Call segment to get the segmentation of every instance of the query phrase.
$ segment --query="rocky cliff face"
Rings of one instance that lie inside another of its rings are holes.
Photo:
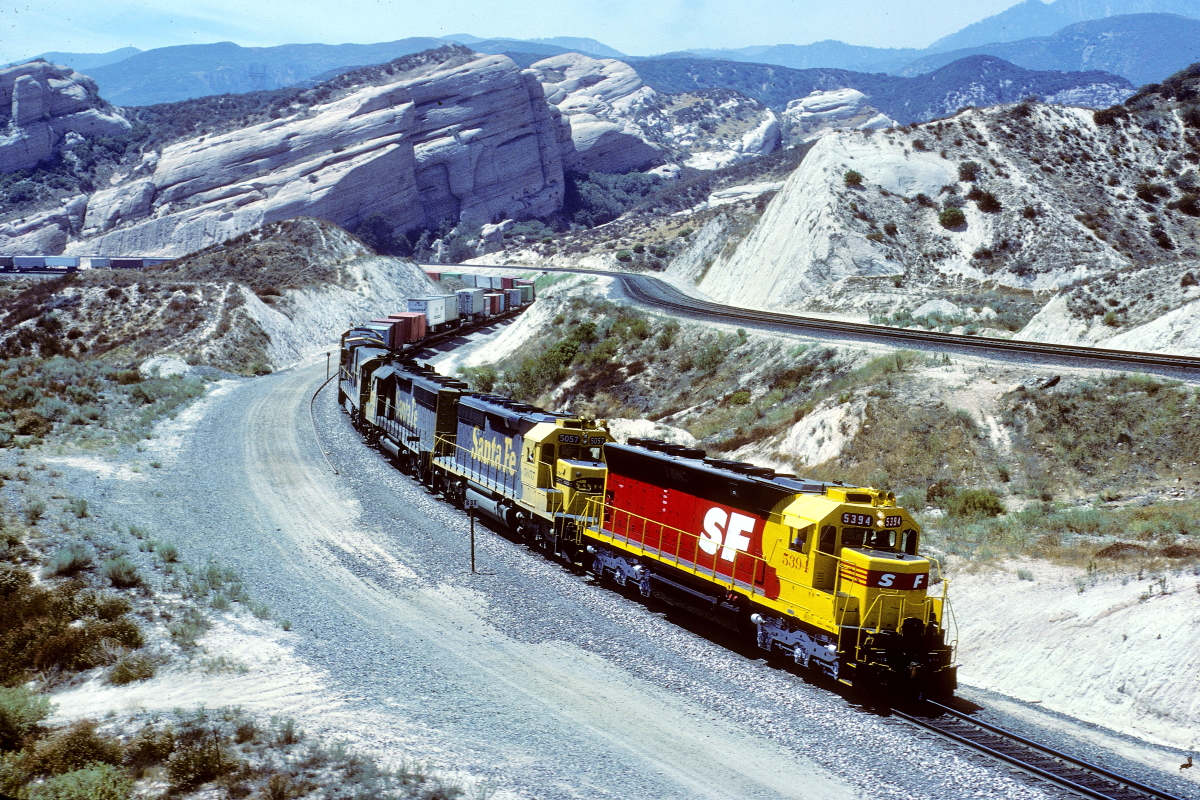
[[[131,124],[100,98],[94,81],[66,67],[54,66],[44,62],[33,62],[0,70],[0,172],[10,172],[28,168],[54,156],[64,139],[69,136],[119,135],[127,131]]]
[[[868,96],[855,89],[848,88],[825,91],[815,91],[806,97],[789,102],[783,114],[783,127],[787,140],[795,142],[806,142],[816,139],[832,131],[850,128],[860,129],[893,127],[898,123],[868,104]]]
[[[963,279],[1034,290],[1051,290],[1094,275],[1199,252],[1200,232],[1196,194],[1200,141],[1193,116],[1182,103],[1155,106],[1141,113],[1115,112],[1116,119],[1082,109],[1025,104],[964,112],[949,120],[877,132],[838,132],[818,142],[731,256],[715,261],[698,284],[706,293],[738,303],[777,308],[816,308],[855,278],[899,276],[906,286],[933,286]]]
[[[563,189],[562,152],[566,135],[557,112],[545,102],[540,84],[504,56],[488,56],[451,66],[435,67],[395,82],[351,88],[316,106],[293,106],[281,118],[230,132],[186,139],[149,154],[111,186],[87,197],[83,219],[53,211],[36,230],[0,229],[0,250],[11,251],[25,244],[52,244],[45,232],[52,222],[65,232],[67,253],[180,255],[229,238],[263,224],[298,216],[315,216],[352,229],[368,215],[382,213],[400,230],[438,224],[443,220],[484,222],[549,214],[561,206]]]
[[[773,152],[780,145],[780,128],[776,115],[764,105],[734,90],[712,89],[664,95],[645,85],[632,66],[612,59],[595,59],[576,54],[563,54],[534,63],[530,68],[546,90],[547,99],[568,118],[574,149],[565,158],[567,168],[582,173],[594,171],[613,173],[642,170],[669,162],[698,169],[712,170]]]

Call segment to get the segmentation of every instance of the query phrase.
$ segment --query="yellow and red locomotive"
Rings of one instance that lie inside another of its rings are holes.
[[[637,586],[645,597],[661,590],[678,592],[734,612],[746,627],[752,626],[760,648],[788,653],[797,664],[824,672],[838,681],[887,696],[949,697],[957,686],[953,644],[946,642],[947,597],[929,594],[931,560],[918,554],[920,530],[890,493],[775,474],[773,470],[744,463],[705,458],[704,451],[652,440],[631,439],[627,445],[611,444],[604,447],[608,471],[604,498],[595,500],[584,535],[594,571]]]

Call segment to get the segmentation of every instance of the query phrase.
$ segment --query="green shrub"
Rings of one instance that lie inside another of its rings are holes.
[[[629,251],[625,250],[621,250],[616,253],[616,259],[620,262],[625,263],[630,263],[633,259],[633,254]]]
[[[154,551],[164,563],[175,563],[179,561],[179,552],[177,546],[170,542],[159,542],[153,547]]]
[[[848,187],[861,187],[864,179],[862,174],[854,170],[849,170],[844,173],[843,177],[844,185]]]
[[[711,341],[704,344],[699,350],[695,358],[695,366],[705,373],[709,373],[717,369],[724,360],[725,356],[724,349],[719,340]]]
[[[17,749],[24,738],[36,730],[40,722],[52,713],[53,706],[49,698],[35,693],[23,686],[11,688],[0,687],[0,751],[7,751]]]
[[[107,678],[107,682],[114,685],[123,685],[153,678],[156,672],[157,660],[151,656],[139,653],[123,653],[111,668]]]
[[[170,728],[158,730],[148,725],[137,733],[125,748],[124,764],[138,770],[165,762],[175,749],[175,739],[174,732]]]
[[[120,768],[107,764],[94,764],[83,768],[49,778],[28,788],[25,796],[30,800],[127,800],[131,795],[133,781]]]
[[[958,169],[959,180],[965,182],[973,182],[977,180],[979,175],[980,166],[977,162],[971,161],[964,161],[959,164]]]
[[[216,734],[212,733],[196,741],[178,747],[167,761],[167,775],[172,789],[176,791],[189,791],[232,772],[238,768],[238,761],[221,746]]]
[[[951,206],[940,212],[938,219],[940,224],[947,229],[954,229],[966,225],[966,218],[964,212],[958,207]]]
[[[1106,326],[1113,327],[1118,327],[1120,324],[1119,316],[1115,310],[1108,310],[1103,317],[1103,322]]]
[[[746,405],[750,402],[751,394],[748,390],[741,390],[730,395],[729,400],[730,404],[737,405]]]
[[[44,517],[46,509],[46,504],[40,500],[30,500],[25,505],[23,512],[27,522],[32,525],[36,524],[40,520]]]
[[[98,764],[120,765],[123,758],[122,747],[117,739],[97,732],[98,723],[93,720],[81,720],[39,742],[31,750],[27,749],[22,758],[22,765],[29,775],[61,775]]]
[[[968,489],[947,498],[944,508],[948,515],[954,517],[971,517],[976,518],[993,517],[1006,513],[999,497],[990,490]]]
[[[92,549],[82,542],[73,542],[58,550],[52,558],[47,568],[49,575],[71,577],[94,567],[94,557]]]
[[[84,498],[72,498],[68,504],[71,511],[78,518],[86,518],[90,516],[88,505],[88,501]]]
[[[115,588],[128,588],[145,586],[145,581],[134,563],[126,557],[122,556],[104,561],[102,572]]]
[[[187,650],[195,647],[198,639],[213,623],[201,612],[194,608],[189,608],[180,618],[168,624],[168,631],[173,641],[182,648]]]

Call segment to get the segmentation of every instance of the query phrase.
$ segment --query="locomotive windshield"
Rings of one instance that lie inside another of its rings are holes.
[[[879,550],[892,551],[896,550],[897,536],[896,530],[884,529],[877,530],[869,528],[847,527],[842,529],[842,547],[862,547]]]
[[[562,444],[560,452],[560,458],[567,460],[578,460],[601,461],[601,448],[597,447]]]

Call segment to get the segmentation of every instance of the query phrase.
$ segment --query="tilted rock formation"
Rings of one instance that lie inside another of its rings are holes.
[[[661,151],[649,143],[634,120],[640,111],[655,104],[657,92],[643,85],[635,70],[627,64],[613,59],[596,59],[574,53],[569,53],[537,61],[528,70],[542,83],[548,101],[568,119],[573,147],[567,152],[565,168],[583,173],[594,171],[620,173],[656,166],[664,161]]]
[[[1115,124],[1086,109],[1024,103],[963,112],[953,118],[899,129],[833,132],[819,140],[732,254],[717,256],[698,286],[711,296],[751,306],[819,310],[831,303],[852,304],[853,279],[900,277],[905,287],[932,286],[963,279],[1038,291],[1054,290],[1093,276],[1159,260],[1200,255],[1200,204],[1197,199],[1200,139],[1189,116],[1169,106],[1126,115]],[[961,223],[941,214],[954,205],[964,212]]]
[[[832,131],[847,128],[880,128],[893,127],[899,123],[867,104],[868,96],[852,87],[829,91],[815,91],[806,97],[790,101],[782,115],[785,137],[791,142],[807,142],[820,137]]]
[[[88,200],[82,231],[66,248],[67,253],[182,255],[270,222],[298,216],[314,216],[352,229],[371,214],[384,214],[399,231],[438,224],[444,220],[484,222],[549,214],[561,206],[563,191],[562,149],[570,144],[558,113],[546,103],[539,82],[504,56],[487,56],[453,67],[439,69],[395,83],[357,88],[322,105],[295,110],[294,115],[227,133],[181,141],[147,157],[120,185],[94,193]],[[0,238],[0,249],[9,250],[11,243]]]
[[[37,61],[0,70],[0,172],[10,172],[35,166],[38,162],[52,158],[65,137],[72,133],[88,136],[121,134],[129,130],[131,124],[99,97],[95,81],[68,68]]]
[[[672,162],[698,169],[715,169],[772,152],[780,145],[780,127],[773,111],[736,91],[712,89],[667,96],[644,84],[632,66],[612,59],[596,59],[573,53],[542,59],[529,68],[543,85],[548,100],[569,120],[573,149],[564,156],[566,169],[582,173],[592,172],[622,173]]]

